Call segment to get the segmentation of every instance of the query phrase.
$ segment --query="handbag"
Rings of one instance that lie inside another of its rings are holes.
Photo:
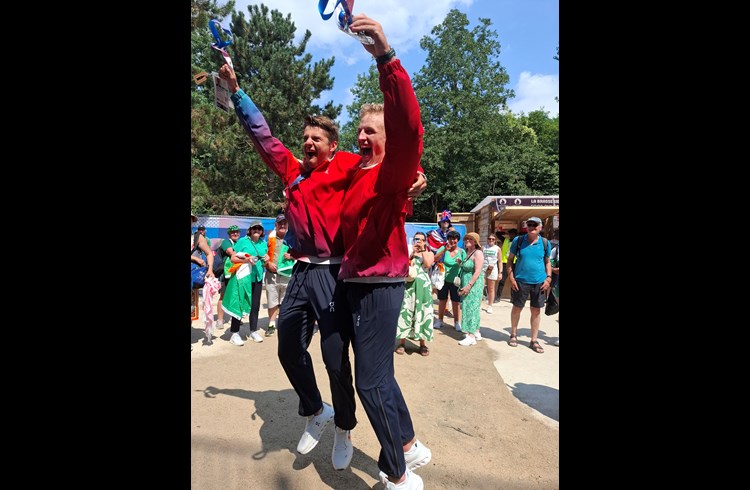
[[[453,282],[456,287],[459,288],[461,287],[461,282],[460,273],[454,278]],[[473,250],[464,260],[464,262],[468,261],[473,254],[477,250]]]
[[[411,264],[408,271],[408,275],[406,278],[406,282],[412,282],[416,279],[418,271],[417,269],[417,265]]]
[[[191,264],[191,277],[193,288],[203,288],[205,281],[205,276],[208,270],[208,266],[199,267],[195,264]]]
[[[437,290],[441,290],[443,288],[445,275],[444,269],[444,265],[441,263],[435,263],[432,267],[430,274],[430,280],[432,284]]]
[[[547,298],[545,308],[545,315],[550,316],[555,314],[559,312],[559,303],[554,291],[550,288],[550,293]]]

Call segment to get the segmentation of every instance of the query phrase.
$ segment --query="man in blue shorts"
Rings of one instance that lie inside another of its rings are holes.
[[[511,284],[511,334],[507,344],[513,347],[517,347],[517,329],[521,312],[530,295],[531,329],[531,339],[529,345],[531,349],[540,354],[544,352],[537,339],[540,322],[540,313],[545,304],[546,295],[551,283],[551,267],[549,256],[551,251],[549,241],[541,236],[542,222],[539,217],[531,217],[526,221],[527,233],[516,237],[511,244],[508,256],[508,278]]]

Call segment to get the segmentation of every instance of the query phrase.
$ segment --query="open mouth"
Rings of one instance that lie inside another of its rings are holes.
[[[365,159],[369,159],[372,155],[372,148],[360,148],[360,155]]]

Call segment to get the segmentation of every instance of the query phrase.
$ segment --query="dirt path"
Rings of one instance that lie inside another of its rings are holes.
[[[350,468],[343,471],[335,471],[331,464],[333,434],[331,425],[316,448],[307,455],[296,454],[296,446],[304,427],[304,419],[297,415],[298,399],[278,362],[276,337],[267,337],[263,343],[246,342],[242,348],[229,344],[228,328],[217,333],[212,346],[203,346],[202,321],[194,321],[192,330],[191,379],[192,489],[379,489],[377,461],[379,446],[367,418],[358,401],[357,411],[358,427],[351,432],[355,450]],[[482,331],[487,340],[469,348],[456,345],[461,335],[453,330],[451,317],[430,344],[431,356],[423,357],[415,352],[416,342],[404,356],[395,355],[396,376],[410,410],[418,437],[433,451],[431,464],[417,470],[427,489],[559,489],[559,428],[514,397],[495,366],[503,358],[497,351],[504,348],[509,326],[508,307],[496,309],[492,317],[482,313]],[[523,356],[530,370],[536,369],[531,362],[538,358],[550,362],[560,349],[542,342],[547,352],[539,356],[527,348],[520,328],[520,347],[508,352],[509,358]],[[310,349],[324,401],[330,402],[330,392],[316,334]],[[263,309],[259,326],[264,329],[269,321]],[[528,307],[521,319],[521,327],[528,325]]]

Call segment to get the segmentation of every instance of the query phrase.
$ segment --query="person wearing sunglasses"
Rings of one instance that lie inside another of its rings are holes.
[[[510,246],[508,257],[508,279],[511,285],[511,334],[507,344],[513,347],[517,346],[517,330],[521,312],[530,296],[531,330],[531,336],[529,347],[537,353],[545,352],[537,340],[540,323],[540,313],[545,304],[547,292],[550,287],[552,270],[549,258],[551,251],[550,243],[547,239],[541,236],[542,222],[539,217],[532,217],[526,220],[527,233],[516,237]]]
[[[306,116],[302,124],[301,147],[303,157],[299,159],[280,141],[272,135],[266,119],[252,100],[239,86],[236,74],[227,63],[219,69],[219,76],[226,80],[238,118],[266,166],[280,177],[285,187],[285,215],[288,221],[288,228],[285,238],[293,258],[297,260],[277,317],[278,358],[300,400],[298,414],[307,418],[304,431],[297,445],[299,454],[307,454],[315,448],[332,419],[335,423],[332,463],[335,469],[344,470],[350,463],[353,453],[351,431],[356,426],[354,385],[349,354],[350,339],[342,335],[342,327],[335,318],[339,304],[346,301],[339,290],[342,284],[338,277],[344,253],[344,246],[340,226],[344,199],[362,161],[362,155],[338,150],[338,128],[331,118],[321,115]],[[321,349],[330,385],[332,405],[323,402],[314,373],[312,359],[307,351],[315,331],[316,321],[320,334]],[[407,193],[409,201],[426,190],[426,178],[419,164],[409,177],[411,183]]]
[[[499,267],[499,263],[500,247],[496,244],[497,238],[494,233],[487,236],[487,244],[483,247],[484,261],[484,266],[485,281],[487,292],[487,299],[488,305],[485,311],[489,314],[493,314],[493,306],[496,289],[496,283],[498,279],[502,277],[502,271]]]
[[[258,318],[260,307],[263,274],[264,270],[263,266],[269,259],[267,245],[264,241],[260,240],[264,235],[264,230],[262,224],[259,220],[253,220],[250,224],[245,237],[239,238],[232,248],[235,253],[229,258],[232,264],[227,272],[230,276],[228,281],[224,300],[222,306],[224,312],[232,318],[230,328],[231,335],[229,341],[233,344],[239,346],[244,345],[244,341],[240,335],[241,320],[244,314],[249,314],[250,333],[249,338],[258,343],[263,342],[263,338],[258,332]]]

